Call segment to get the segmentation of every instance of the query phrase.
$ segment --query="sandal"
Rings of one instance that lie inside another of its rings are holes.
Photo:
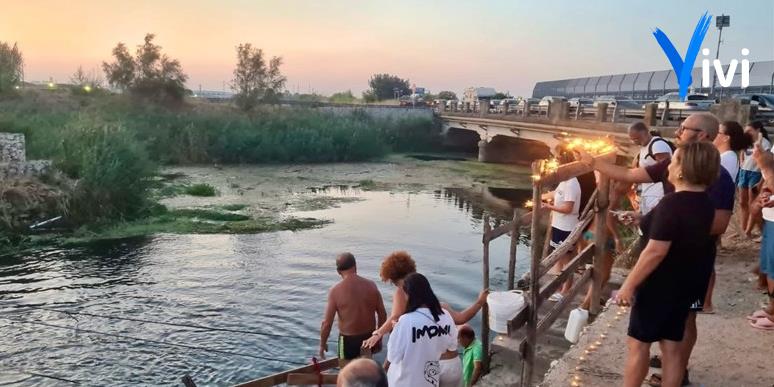
[[[661,380],[661,375],[657,373],[655,373],[651,375],[651,377],[645,382],[650,386],[658,387],[661,386],[662,378]],[[684,377],[681,383],[681,386],[689,386],[691,383],[689,379],[688,371],[686,368],[684,375]]]
[[[765,310],[757,310],[752,314],[746,317],[748,320],[754,322],[761,318],[774,318],[773,316],[768,314]]]
[[[767,317],[763,317],[765,318],[760,318],[755,322],[750,321],[750,325],[754,328],[762,330],[770,331],[774,331],[774,322],[773,322]]]

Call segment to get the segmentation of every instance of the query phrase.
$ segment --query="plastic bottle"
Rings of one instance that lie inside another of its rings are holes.
[[[579,308],[572,310],[569,316],[567,326],[565,332],[565,338],[572,343],[577,343],[583,328],[587,323],[589,314],[587,310]]]

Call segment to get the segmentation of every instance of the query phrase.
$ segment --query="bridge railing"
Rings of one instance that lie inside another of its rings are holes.
[[[657,103],[651,100],[628,100],[626,104],[613,104],[606,102],[596,102],[592,105],[585,104],[571,105],[566,101],[557,101],[544,104],[523,100],[519,103],[491,106],[487,103],[466,103],[461,106],[454,104],[448,106],[442,103],[436,106],[436,112],[443,114],[466,114],[480,116],[506,116],[524,118],[558,120],[570,121],[577,120],[618,123],[624,123],[639,120],[645,121],[649,126],[676,126],[690,114],[703,111],[712,111],[714,107],[691,106],[683,103],[671,103],[667,101]],[[760,110],[748,104],[741,104],[739,109],[745,118],[751,120],[759,120],[774,121],[774,111]]]

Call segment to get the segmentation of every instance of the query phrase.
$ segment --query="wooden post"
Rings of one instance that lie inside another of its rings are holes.
[[[524,118],[529,117],[530,113],[530,102],[528,99],[524,99],[523,101],[524,105],[523,112],[522,110],[522,115]]]
[[[591,299],[589,313],[596,316],[600,310],[600,306],[599,301],[602,288],[602,274],[606,252],[607,238],[607,218],[609,203],[609,198],[610,178],[601,173],[596,200],[597,202],[595,220],[595,251],[593,263],[593,277]]]
[[[667,122],[668,121],[670,117],[669,106],[669,100],[665,101],[665,107],[662,112],[661,123],[660,121],[660,126],[666,126]]]
[[[515,273],[516,257],[517,249],[519,238],[520,221],[521,217],[518,215],[519,211],[518,209],[514,209],[512,224],[509,257],[508,278],[507,282],[508,290],[513,290],[515,287]]]
[[[488,316],[488,305],[484,304],[482,307],[482,323],[481,334],[482,350],[484,358],[483,361],[483,372],[486,373],[489,369],[489,343],[489,334],[490,332]],[[488,215],[484,215],[484,221],[483,260],[483,289],[489,288],[489,240],[488,235],[491,230],[491,228]]]
[[[608,103],[602,102],[601,102],[597,104],[597,106],[596,117],[598,122],[605,122],[607,119],[607,115]]]
[[[530,279],[530,293],[529,314],[527,322],[526,337],[526,344],[524,348],[522,373],[521,378],[521,386],[531,386],[534,371],[535,357],[535,352],[537,341],[537,334],[538,312],[540,306],[539,289],[539,275],[540,263],[542,256],[542,246],[536,243],[531,243],[531,250]],[[531,231],[533,238],[538,232],[539,220],[538,211],[541,200],[542,182],[539,180],[533,180],[533,196],[532,200],[535,205],[531,225]],[[541,175],[543,160],[539,160],[532,163],[532,174],[537,176]]]

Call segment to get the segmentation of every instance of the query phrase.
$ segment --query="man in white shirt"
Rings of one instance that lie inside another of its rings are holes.
[[[643,168],[657,163],[665,159],[671,158],[673,151],[669,143],[661,137],[652,135],[649,131],[646,125],[642,122],[636,122],[629,126],[628,133],[630,138],[633,143],[641,147],[639,152],[638,161],[638,166]],[[659,182],[654,183],[641,183],[638,188],[640,199],[640,211],[643,216],[655,207],[664,195],[663,184]]]

